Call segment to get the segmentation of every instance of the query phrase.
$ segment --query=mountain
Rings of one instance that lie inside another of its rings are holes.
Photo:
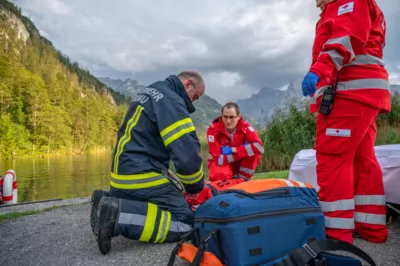
[[[288,102],[293,102],[301,105],[299,100],[301,97],[300,91],[298,87],[299,80],[293,80],[288,84],[281,90],[276,89],[269,87],[265,87],[260,90],[257,94],[253,94],[251,97],[244,99],[240,99],[236,102],[240,105],[241,110],[245,113],[254,118],[261,126],[270,120],[276,110],[283,107],[287,106]]]
[[[98,77],[97,79],[108,86],[109,87],[133,99],[136,95],[138,91],[146,86],[142,85],[138,84],[138,81],[129,79],[122,80],[118,79],[113,79],[106,77]]]
[[[197,130],[200,138],[205,138],[206,131],[212,120],[220,115],[222,106],[221,104],[211,97],[205,94],[199,100],[195,101],[194,105],[196,108],[196,112],[191,115],[194,124]],[[127,79],[123,80],[119,79],[113,79],[106,77],[98,77],[99,80],[108,86],[121,93],[132,98],[132,100],[140,89],[146,86],[140,84],[135,80]],[[257,127],[257,123],[254,122],[256,121],[245,114],[243,117],[251,122],[255,123],[254,127]]]
[[[28,154],[33,155],[64,153],[82,153],[90,150],[107,149],[114,145],[116,132],[129,102],[129,98],[122,94],[108,87],[95,78],[90,72],[81,68],[77,62],[72,62],[52,45],[50,41],[40,35],[39,31],[30,19],[21,14],[21,9],[8,1],[0,0],[0,158],[24,155]]]

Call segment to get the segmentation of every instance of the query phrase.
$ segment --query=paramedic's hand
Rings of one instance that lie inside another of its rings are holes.
[[[316,90],[316,84],[320,79],[316,74],[312,72],[308,72],[305,76],[303,80],[302,85],[303,96],[311,96]]]
[[[227,146],[225,146],[221,148],[221,150],[222,154],[227,155],[233,154],[232,153],[232,148]]]

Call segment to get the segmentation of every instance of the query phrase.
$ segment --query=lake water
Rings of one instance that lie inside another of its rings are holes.
[[[20,158],[12,160],[4,160],[0,161],[0,175],[4,175],[7,170],[12,169],[16,172],[18,185],[18,202],[53,199],[58,198],[66,199],[80,197],[89,197],[94,189],[109,189],[111,157],[111,153],[105,153],[103,154],[77,155],[57,157],[39,158]],[[203,169],[207,169],[206,162]]]
[[[111,157],[110,153],[101,154],[40,158],[20,158],[12,160],[0,161],[0,175],[3,175],[5,171],[12,169],[16,172],[18,185],[18,202],[60,198],[66,199],[70,198],[90,196],[92,191],[97,188],[108,189],[109,184]]]

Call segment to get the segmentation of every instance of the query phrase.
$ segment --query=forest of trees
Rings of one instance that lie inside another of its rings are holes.
[[[21,15],[21,10],[5,0],[0,0],[0,158],[6,158],[24,155],[37,155],[63,153],[82,153],[97,149],[109,149],[114,145],[116,132],[121,122],[130,99],[123,95],[110,89],[100,82],[86,70],[81,69],[77,63],[71,63],[69,59],[56,50],[49,41],[39,35],[38,31],[32,22],[27,18]],[[25,41],[18,37],[16,28],[10,27],[10,16],[9,11],[22,21],[31,36]]]

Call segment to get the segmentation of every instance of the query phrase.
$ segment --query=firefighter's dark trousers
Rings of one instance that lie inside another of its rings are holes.
[[[117,189],[111,186],[110,191],[110,197],[114,197],[119,199],[119,207],[114,235],[122,235],[127,238],[144,242],[159,243],[175,242],[180,240],[180,236],[191,230],[193,225],[194,213],[191,209],[183,196],[176,187],[170,183],[166,183],[152,188],[127,190]]]

